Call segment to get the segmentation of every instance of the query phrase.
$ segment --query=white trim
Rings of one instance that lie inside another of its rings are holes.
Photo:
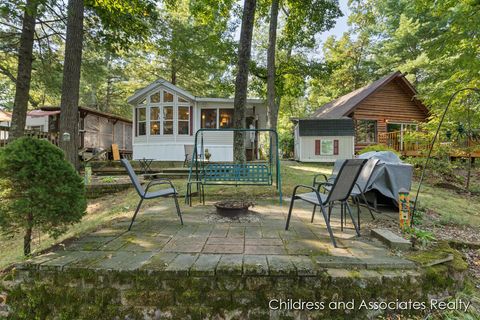
[[[189,92],[180,88],[180,87],[176,86],[164,79],[161,78],[147,86],[143,88],[136,91],[132,96],[127,99],[127,102],[131,104],[136,104],[144,98],[148,94],[152,91],[162,86],[163,86],[184,96],[191,100],[195,100],[195,96],[194,96]]]
[[[232,98],[219,98],[201,97],[197,97],[194,99],[198,102],[209,102],[228,103],[234,103],[234,99]],[[246,103],[249,104],[264,104],[265,102],[265,100],[261,99],[257,99],[251,98],[253,99],[247,99]]]

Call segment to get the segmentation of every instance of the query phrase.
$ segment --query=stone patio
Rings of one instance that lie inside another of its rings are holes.
[[[397,257],[379,241],[364,236],[357,238],[350,222],[342,232],[340,229],[338,208],[332,215],[332,227],[339,248],[333,248],[321,214],[317,213],[314,223],[310,223],[311,207],[298,202],[288,231],[284,230],[288,206],[288,202],[281,206],[276,203],[264,201],[255,206],[248,222],[216,220],[212,203],[192,207],[182,206],[184,225],[180,225],[170,198],[159,201],[159,205],[140,212],[131,231],[127,231],[130,220],[119,221],[83,237],[66,243],[63,250],[58,250],[36,257],[23,265],[30,268],[64,270],[73,268],[100,269],[124,271],[143,270],[170,271],[195,274],[203,273],[212,275],[224,272],[239,274],[315,274],[326,268],[385,269],[412,269],[416,266],[410,261]],[[362,223],[370,218],[368,212],[364,209],[362,215]]]
[[[140,212],[131,232],[127,232],[130,220],[117,221],[81,238],[69,241],[52,252],[36,257],[14,269],[11,278],[3,283],[9,293],[7,308],[28,314],[41,311],[53,318],[98,319],[323,319],[344,318],[346,313],[362,319],[373,316],[368,310],[342,310],[328,307],[315,310],[276,310],[269,308],[271,301],[315,301],[329,304],[345,301],[358,303],[364,299],[372,301],[424,299],[425,273],[412,262],[396,255],[379,242],[368,237],[356,237],[350,223],[342,233],[340,229],[338,209],[332,215],[333,230],[339,247],[334,249],[320,215],[310,224],[311,207],[299,204],[294,212],[289,231],[284,230],[289,202],[281,206],[273,202],[263,201],[254,207],[252,215],[240,221],[227,222],[215,216],[212,203],[190,207],[182,205],[185,225],[181,226],[170,199],[161,199],[156,206]],[[25,303],[29,297],[36,297],[37,304]],[[369,214],[364,210],[362,217],[367,221]]]

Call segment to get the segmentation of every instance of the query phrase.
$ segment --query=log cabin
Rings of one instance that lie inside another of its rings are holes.
[[[417,97],[417,91],[401,72],[397,71],[383,77],[372,83],[338,98],[318,108],[313,114],[306,118],[293,119],[295,126],[295,158],[300,161],[332,162],[339,158],[350,158],[367,146],[375,144],[385,144],[401,151],[403,144],[403,133],[409,130],[414,130],[418,129],[418,123],[427,121],[429,114],[429,110]],[[326,126],[333,128],[347,128],[338,134],[327,134],[321,128]],[[348,130],[348,121],[353,130]]]

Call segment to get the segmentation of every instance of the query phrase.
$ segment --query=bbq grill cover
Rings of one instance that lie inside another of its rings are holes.
[[[398,193],[401,188],[408,190],[411,189],[413,166],[402,161],[395,153],[387,151],[381,151],[377,152],[373,151],[362,154],[357,158],[364,159],[376,158],[380,160],[377,164],[367,187],[367,191],[377,191],[386,197],[392,199],[396,205],[398,203]]]

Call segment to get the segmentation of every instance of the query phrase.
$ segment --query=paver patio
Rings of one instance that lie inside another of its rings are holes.
[[[108,226],[66,244],[64,250],[58,250],[35,258],[28,262],[29,266],[35,265],[42,269],[59,269],[78,268],[120,270],[161,270],[195,274],[215,274],[223,272],[245,274],[272,274],[281,273],[316,274],[317,270],[327,268],[388,269],[410,269],[416,267],[412,262],[395,256],[379,241],[364,236],[357,238],[350,222],[342,233],[339,223],[339,210],[334,210],[332,217],[333,231],[338,243],[338,248],[334,248],[329,238],[321,214],[317,213],[314,223],[310,223],[311,206],[300,204],[296,205],[289,230],[285,230],[285,219],[288,209],[288,202],[281,206],[274,202],[263,201],[253,208],[253,215],[249,222],[227,222],[213,220],[215,209],[211,204],[182,208],[185,225],[181,226],[175,212],[172,201],[163,199],[159,205],[139,213],[131,232],[127,231],[129,220],[117,221]],[[370,216],[365,212],[362,217],[365,221]]]

